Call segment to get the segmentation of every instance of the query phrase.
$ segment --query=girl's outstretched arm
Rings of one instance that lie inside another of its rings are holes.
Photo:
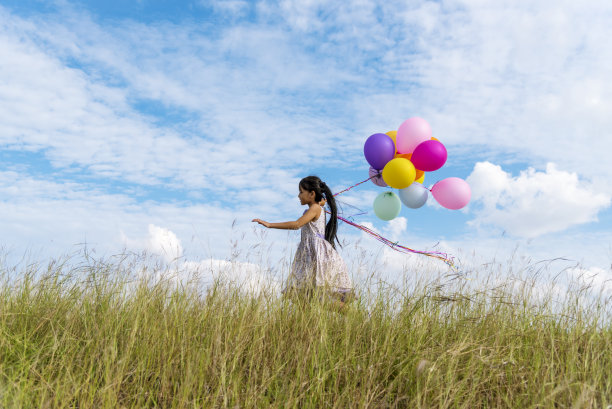
[[[264,221],[260,219],[253,219],[252,221],[260,224],[268,228],[287,229],[296,230],[300,228],[304,225],[311,221],[320,214],[321,210],[321,206],[317,204],[313,204],[298,220],[294,221],[285,222],[277,223],[271,223]]]

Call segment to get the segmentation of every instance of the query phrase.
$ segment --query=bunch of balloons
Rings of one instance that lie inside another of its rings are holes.
[[[454,177],[447,178],[435,183],[430,190],[423,186],[425,173],[440,169],[445,163],[447,159],[447,151],[444,145],[437,139],[433,137],[430,125],[424,119],[417,117],[406,119],[399,127],[397,131],[390,131],[386,133],[377,133],[369,136],[364,145],[365,158],[370,165],[370,176],[373,183],[382,187],[391,187],[399,190],[399,196],[391,191],[383,192],[376,197],[373,205],[375,214],[382,220],[391,220],[398,216],[401,210],[401,203],[411,208],[416,209],[421,207],[427,202],[429,190],[440,205],[448,209],[456,210],[465,207],[470,200],[471,192],[469,185],[462,179]]]

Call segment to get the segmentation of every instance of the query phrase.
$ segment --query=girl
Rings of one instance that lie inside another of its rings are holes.
[[[346,302],[354,297],[351,281],[345,264],[335,247],[335,242],[339,242],[337,236],[337,209],[334,197],[329,187],[316,176],[309,176],[300,180],[298,197],[302,205],[309,205],[307,209],[300,218],[295,221],[276,223],[271,223],[258,219],[251,220],[268,228],[285,229],[301,229],[301,239],[293,261],[291,270],[286,287],[281,291],[285,296],[300,293],[310,298],[314,290],[322,290],[333,297],[336,307],[342,312]],[[326,225],[325,216],[322,206],[326,201],[329,205],[331,212],[330,220]]]

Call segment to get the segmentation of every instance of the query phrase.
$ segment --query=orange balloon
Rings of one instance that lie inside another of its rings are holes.
[[[418,176],[419,172],[422,172],[422,175],[419,177],[415,178],[415,182],[417,182],[423,184],[425,177],[425,172],[417,170],[417,174]]]
[[[411,160],[412,153],[404,154],[397,153],[394,155],[394,159],[397,158],[404,158],[410,160]]]
[[[396,141],[397,135],[397,131],[389,131],[385,133],[392,139],[396,148],[395,147],[397,153],[397,145]]]
[[[433,137],[430,139],[437,141],[439,141],[437,138]],[[395,143],[395,140],[394,141]]]

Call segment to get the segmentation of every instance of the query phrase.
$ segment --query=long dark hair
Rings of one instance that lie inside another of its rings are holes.
[[[299,186],[304,190],[310,192],[315,191],[315,200],[318,204],[324,197],[331,211],[331,216],[325,228],[325,238],[335,249],[335,245],[334,241],[340,244],[337,235],[337,229],[338,225],[337,216],[337,207],[336,202],[332,193],[328,186],[316,176],[309,176],[304,178],[299,182]]]

